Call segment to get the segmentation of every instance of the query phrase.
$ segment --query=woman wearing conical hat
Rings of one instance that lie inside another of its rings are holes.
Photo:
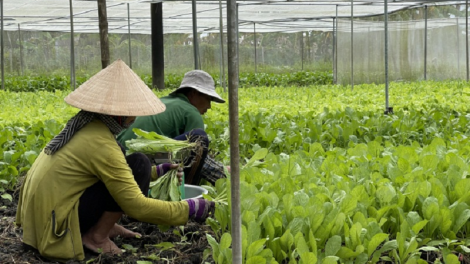
[[[136,153],[126,156],[114,137],[132,123],[136,116],[152,115],[165,111],[165,106],[135,73],[122,61],[118,60],[95,75],[64,99],[67,103],[82,110],[70,119],[63,130],[47,144],[30,169],[21,187],[16,218],[16,223],[23,228],[23,243],[37,249],[42,256],[59,261],[65,261],[70,259],[83,260],[85,256],[83,247],[98,252],[117,254],[123,252],[111,241],[115,236],[134,237],[141,235],[116,224],[124,213],[137,220],[154,224],[175,225],[185,224],[190,218],[203,222],[214,209],[214,203],[201,199],[193,199],[177,202],[167,202],[145,197],[149,188],[149,182],[171,169],[176,169],[177,165],[163,164],[157,169],[144,154]],[[179,172],[180,182],[183,175]]]

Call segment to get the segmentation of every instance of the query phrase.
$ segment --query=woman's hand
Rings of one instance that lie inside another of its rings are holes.
[[[180,164],[164,163],[156,166],[156,170],[158,177],[160,177],[164,175],[169,171],[175,169],[177,169],[177,175],[179,183],[180,186],[183,180],[183,168],[178,165]]]
[[[177,175],[179,183],[180,186],[183,180],[183,168],[177,164],[171,164],[170,169],[177,169],[178,171],[177,170]]]
[[[200,223],[204,222],[208,217],[212,217],[214,215],[215,209],[215,202],[207,200],[200,198],[193,198],[184,200],[188,203],[189,207],[189,218],[194,220]]]

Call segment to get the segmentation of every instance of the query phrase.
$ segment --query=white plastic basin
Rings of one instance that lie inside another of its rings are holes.
[[[208,192],[207,190],[202,187],[196,185],[186,184],[184,185],[185,193],[185,199],[196,198],[202,198],[202,194],[207,194]]]

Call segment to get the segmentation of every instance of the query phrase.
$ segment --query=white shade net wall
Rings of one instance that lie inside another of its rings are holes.
[[[294,33],[256,33],[256,53],[253,33],[240,33],[239,46],[240,72],[251,72],[282,73],[300,71],[332,71],[332,32],[315,32],[311,31]],[[69,75],[71,64],[70,32],[52,32],[24,31],[20,30],[13,31],[5,31],[5,72],[10,75],[47,74]],[[140,74],[151,74],[151,36],[143,34],[131,34],[129,48],[129,35],[110,33],[109,38],[110,54],[112,62],[119,58],[123,60]],[[164,38],[165,73],[172,73],[181,74],[194,68],[194,53],[192,34],[166,34]],[[77,76],[85,76],[93,74],[101,69],[99,34],[94,33],[74,33],[75,67]],[[221,54],[220,35],[216,33],[199,34],[199,48],[200,68],[214,74],[219,74],[221,66]],[[227,56],[226,34],[224,34],[224,56]],[[227,59],[225,59],[224,69],[227,70]]]
[[[465,79],[466,73],[465,46],[465,17],[453,17],[451,18],[427,19],[427,26],[424,19],[407,21],[388,21],[389,38],[388,53],[388,67],[389,81],[441,80],[450,79]],[[383,17],[378,21],[367,21],[354,19],[353,24],[354,29],[353,42],[353,61],[351,65],[351,19],[339,19],[338,24],[338,44],[337,79],[339,84],[350,84],[353,78],[355,84],[364,83],[385,83],[385,38]],[[354,73],[351,78],[351,66]],[[424,12],[424,8],[419,11]]]

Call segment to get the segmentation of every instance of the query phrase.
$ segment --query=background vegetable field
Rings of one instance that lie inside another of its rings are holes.
[[[470,212],[470,145],[469,116],[470,86],[465,82],[416,82],[412,83],[393,83],[390,87],[390,103],[394,109],[394,114],[384,115],[384,87],[375,85],[357,85],[353,88],[340,86],[274,87],[243,88],[239,90],[240,118],[241,189],[243,253],[244,263],[468,263],[470,253],[469,226]],[[65,104],[63,100],[68,91],[51,92],[0,92],[0,177],[3,199],[11,199],[11,191],[45,145],[77,110]],[[218,206],[214,219],[207,221],[214,234],[207,236],[215,263],[231,263],[230,203]],[[218,160],[229,163],[228,104],[213,104],[212,109],[204,117],[213,152]],[[213,197],[231,190],[229,180],[219,180],[208,192]],[[170,91],[162,91],[159,96]]]

